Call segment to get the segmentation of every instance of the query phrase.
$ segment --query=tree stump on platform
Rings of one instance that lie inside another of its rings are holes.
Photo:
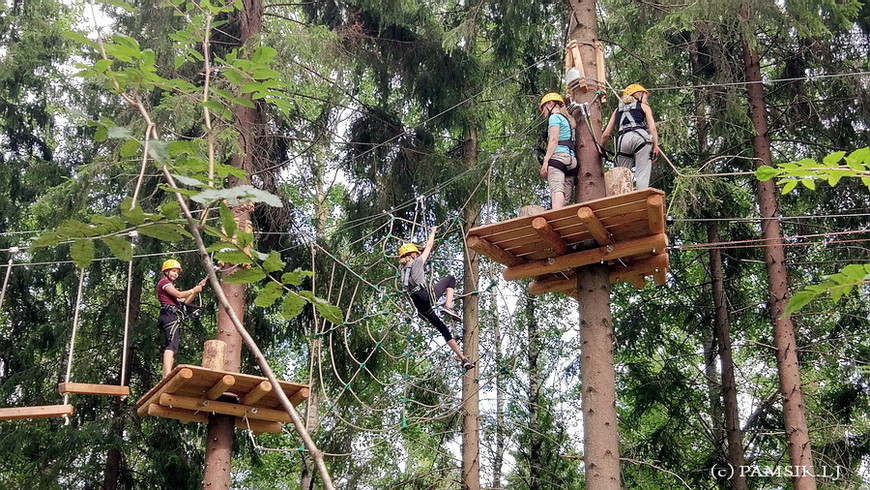
[[[519,216],[523,217],[524,216],[532,216],[548,211],[545,207],[538,205],[528,205],[520,208],[519,212]]]
[[[625,167],[615,167],[604,173],[606,193],[607,196],[613,196],[634,191],[633,190],[632,174],[630,169]]]

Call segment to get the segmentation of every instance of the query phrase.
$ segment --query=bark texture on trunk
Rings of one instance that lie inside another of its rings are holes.
[[[587,489],[620,489],[620,469],[615,398],[614,341],[610,304],[611,289],[606,265],[591,265],[577,268],[580,324],[583,428],[584,432],[584,456]],[[605,197],[605,187],[601,159],[594,141],[600,141],[601,125],[601,106],[595,97],[596,87],[593,82],[585,93],[575,89],[573,97],[576,102],[589,104],[589,125],[578,111],[574,111],[577,122],[577,153],[580,167],[577,190],[577,202],[583,202]],[[596,0],[570,0],[571,11],[569,37],[579,44],[585,74],[588,79],[598,72],[594,46],[598,42]]]
[[[234,443],[234,417],[211,415],[209,419],[205,459],[205,468],[202,484],[203,488],[230,488],[232,451]],[[236,104],[234,108],[234,123],[239,135],[239,151],[232,159],[232,165],[250,172],[255,167],[254,163],[262,152],[256,141],[258,134],[264,126],[262,114],[256,108],[250,108]],[[237,372],[241,370],[241,358],[242,338],[226,311],[222,307],[218,314],[218,330],[216,339],[224,341],[227,345],[226,355],[223,370]],[[239,27],[239,43],[242,47],[242,53],[250,55],[249,45],[251,40],[262,31],[263,6],[261,0],[242,0],[243,8],[237,12]],[[221,287],[237,317],[244,320],[246,286],[242,285],[222,283]],[[252,223],[251,209],[247,207],[241,207],[233,212],[239,222]],[[230,186],[248,184],[242,179],[230,178]]]
[[[712,279],[712,288],[714,304],[714,328],[718,349],[718,353],[721,369],[721,393],[724,404],[724,426],[727,443],[727,453],[729,462],[733,468],[740,468],[745,465],[738,407],[737,390],[735,378],[730,335],[730,323],[723,269],[722,254],[719,249],[710,249],[710,264]],[[736,490],[747,490],[747,478],[738,471],[734,475],[731,480],[731,489]],[[708,243],[720,243],[720,236],[718,230],[718,223],[709,223],[708,228]]]
[[[480,326],[479,321],[479,295],[472,295],[464,298],[462,307],[464,328],[462,349],[464,354],[475,363],[475,367],[464,375],[462,379],[463,401],[464,399],[462,426],[462,489],[476,490],[480,488],[480,436],[479,377],[480,370],[479,345]],[[479,279],[479,253],[466,248],[463,281],[463,292],[477,291]],[[472,168],[478,161],[477,131],[472,128],[468,133],[463,149],[462,160],[464,168]],[[472,204],[467,206],[464,212],[464,221],[467,228],[475,227],[480,210],[480,205]]]
[[[788,278],[782,236],[779,222],[776,218],[778,214],[777,190],[774,181],[757,181],[757,197],[761,218],[762,235],[765,245],[764,254],[769,283],[769,309],[774,329],[774,341],[787,440],[787,450],[792,468],[798,468],[792,482],[796,490],[816,489],[816,480],[809,473],[813,471],[813,461],[805,413],[798,358],[798,351],[791,316],[782,316],[788,301]],[[745,41],[743,48],[744,72],[750,109],[750,117],[755,134],[751,139],[757,166],[772,165],[769,134],[758,50]],[[752,22],[752,8],[745,5],[740,14],[746,22]]]

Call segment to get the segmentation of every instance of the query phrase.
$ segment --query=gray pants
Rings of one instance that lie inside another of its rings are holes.
[[[635,171],[636,190],[648,188],[650,180],[652,163],[651,158],[652,145],[649,133],[643,129],[637,129],[625,133],[619,136],[617,142],[617,148],[616,165],[622,167],[630,168],[634,167]]]

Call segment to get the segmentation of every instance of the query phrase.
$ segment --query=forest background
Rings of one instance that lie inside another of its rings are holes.
[[[50,0],[7,0],[0,10],[0,249],[9,259],[0,310],[0,397],[3,407],[58,404],[56,385],[65,372],[75,310],[79,320],[72,377],[80,382],[118,383],[127,305],[131,333],[126,371],[133,396],[126,400],[75,396],[72,419],[0,423],[0,487],[9,488],[197,488],[203,475],[204,426],[136,416],[133,401],[160,380],[160,337],[153,286],[162,259],[176,257],[185,263],[184,287],[204,275],[172,189],[181,189],[200,210],[236,196],[229,184],[251,182],[243,197],[254,199],[254,260],[226,250],[226,209],[206,215],[215,258],[251,262],[245,323],[281,378],[312,384],[312,398],[300,408],[339,488],[456,488],[460,483],[461,373],[432,329],[414,317],[396,288],[395,253],[403,240],[423,241],[426,226],[441,225],[433,273],[466,276],[464,229],[516,217],[518,207],[547,202],[534,154],[544,127],[535,105],[543,93],[560,90],[570,7],[561,1],[402,2],[397,0],[213,5],[207,1],[73,3]],[[760,52],[774,163],[783,163],[866,147],[870,98],[870,6],[854,1],[815,0],[757,4],[750,21],[738,15],[742,1],[650,2],[603,0],[596,6],[608,75],[603,115],[612,112],[620,88],[635,81],[650,89],[665,158],[654,167],[652,185],[667,192],[670,267],[667,284],[638,291],[627,283],[613,286],[613,305],[622,482],[625,488],[716,488],[730,484],[713,470],[727,460],[710,253],[720,251],[746,461],[762,471],[788,464],[778,388],[760,230],[742,48],[748,41]],[[530,298],[524,286],[501,282],[499,265],[483,260],[475,284],[479,299],[480,466],[484,488],[578,488],[583,486],[579,351],[575,300],[553,294]],[[814,463],[837,477],[817,479],[821,488],[863,488],[870,482],[870,343],[867,281],[836,302],[820,293],[793,315]],[[779,199],[791,291],[797,292],[853,264],[867,264],[870,203],[867,180],[844,178],[836,186],[808,181]],[[283,434],[254,436],[237,430],[233,464],[233,488],[307,488],[318,479],[290,426]],[[185,327],[179,361],[199,365],[202,342],[216,334],[215,300],[205,293],[203,320]],[[748,479],[753,488],[782,488],[790,483],[785,475],[757,474]],[[249,38],[240,35],[252,16],[262,21],[262,30]],[[265,272],[286,271],[281,285],[265,280]],[[81,306],[76,301],[81,267],[86,268]],[[246,352],[243,372],[258,370]],[[128,260],[133,272],[128,301]],[[169,186],[163,167],[178,181]],[[240,119],[242,106],[255,117]]]

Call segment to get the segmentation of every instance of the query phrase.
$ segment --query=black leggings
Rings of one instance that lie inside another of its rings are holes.
[[[425,319],[436,328],[445,340],[447,342],[453,339],[449,329],[435,312],[432,301],[429,297],[428,290],[425,288],[415,293],[410,296],[412,301],[420,316]],[[435,301],[443,295],[448,288],[455,288],[456,281],[454,276],[448,275],[443,278],[433,285],[433,293],[435,297]]]
[[[164,339],[164,350],[168,350],[174,352],[178,351],[180,339],[180,331],[181,323],[176,314],[169,310],[163,309],[158,318],[158,326],[163,333]]]

